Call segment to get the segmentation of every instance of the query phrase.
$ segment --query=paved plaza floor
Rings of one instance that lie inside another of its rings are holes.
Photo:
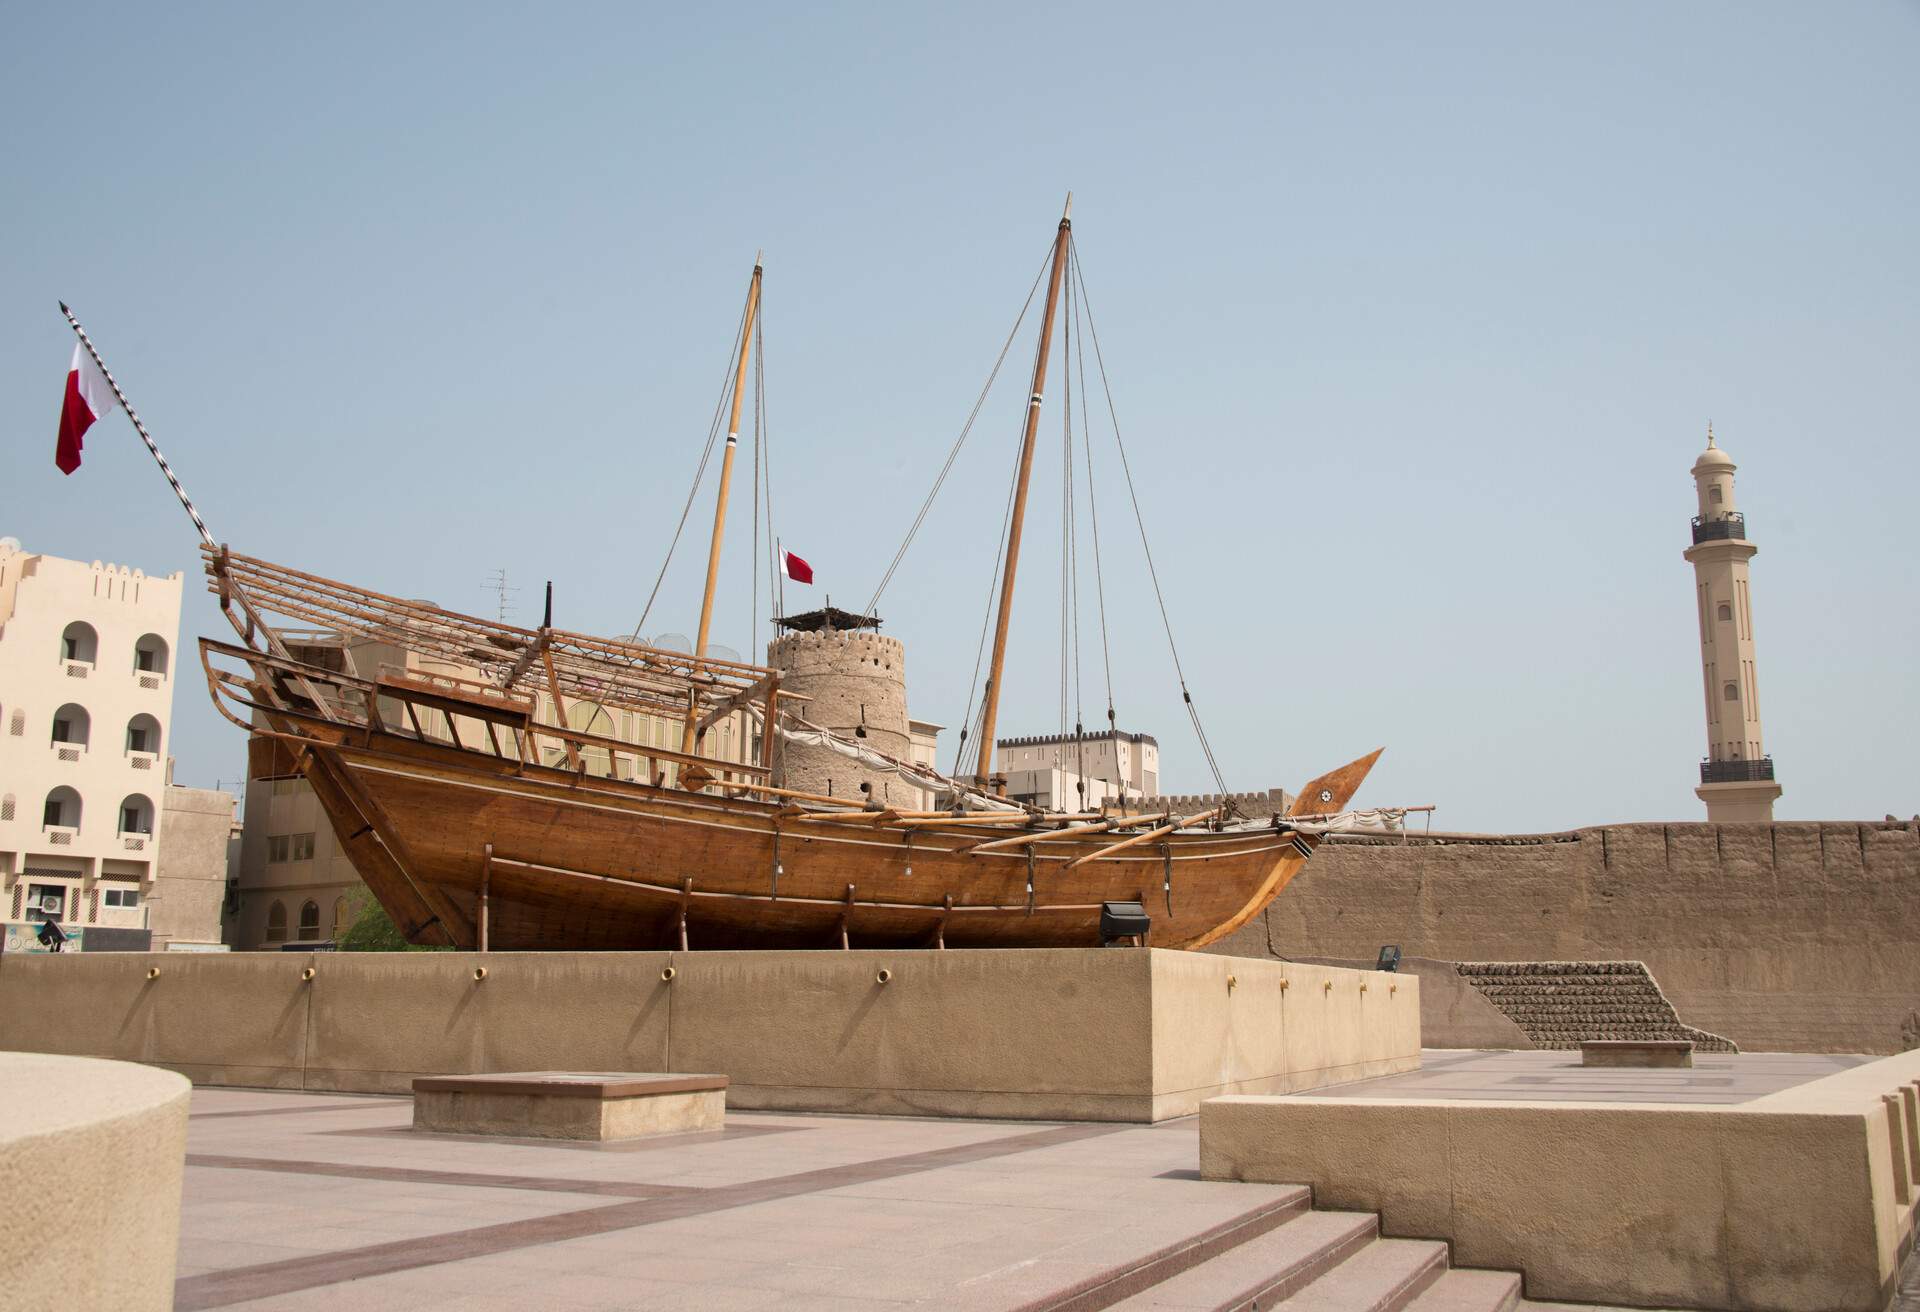
[[[1867,1056],[1836,1054],[1694,1054],[1692,1069],[1584,1068],[1579,1051],[1424,1050],[1420,1070],[1311,1091],[1310,1097],[1519,1100],[1524,1101],[1634,1102],[1726,1105],[1745,1102],[1876,1060]]]
[[[1199,1181],[1197,1117],[1152,1126],[979,1121],[730,1112],[726,1130],[604,1145],[413,1132],[410,1099],[200,1088],[192,1096],[176,1307],[483,1309],[876,1309],[892,1307],[1011,1309],[1109,1280],[1149,1259],[1177,1262],[1197,1244],[1216,1244],[1305,1198],[1299,1187]],[[1422,1071],[1318,1091],[1313,1095],[1726,1102],[1749,1098],[1858,1064],[1864,1058],[1785,1056],[1699,1057],[1693,1071],[1582,1070],[1576,1054],[1428,1051]]]
[[[605,1145],[486,1139],[412,1132],[410,1099],[199,1089],[192,1095],[177,1308],[684,1308],[1014,1308],[1300,1197],[1291,1186],[1203,1183],[1197,1177],[1197,1123],[1191,1118],[1157,1127],[730,1113],[726,1130]]]

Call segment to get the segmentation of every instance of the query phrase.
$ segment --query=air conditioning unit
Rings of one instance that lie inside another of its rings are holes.
[[[55,893],[43,893],[40,902],[40,910],[45,913],[57,913],[62,909],[63,897]]]

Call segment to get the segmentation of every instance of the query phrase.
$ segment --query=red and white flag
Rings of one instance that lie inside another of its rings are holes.
[[[808,562],[791,552],[783,552],[783,572],[786,577],[798,583],[810,585],[813,581],[813,571]]]
[[[76,343],[65,390],[56,449],[56,465],[64,473],[69,475],[80,466],[84,434],[94,422],[115,408],[117,403],[113,390],[99,366],[81,344]]]

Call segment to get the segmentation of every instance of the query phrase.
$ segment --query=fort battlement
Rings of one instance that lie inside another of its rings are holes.
[[[807,721],[899,760],[909,759],[911,751],[907,711],[904,646],[899,640],[869,631],[826,630],[788,633],[768,644],[767,663],[781,672],[783,690],[808,697],[799,712]],[[786,788],[857,800],[869,798],[887,804],[913,804],[921,800],[917,790],[910,790],[897,775],[868,769],[854,760],[827,749],[788,743],[777,749],[776,763]]]
[[[1897,1052],[1920,1044],[1920,821],[1626,824],[1547,834],[1341,837],[1326,843],[1264,913],[1213,949],[1237,955],[1373,960],[1382,944],[1398,944],[1406,955],[1458,962],[1643,961],[1686,1023],[1728,1037],[1746,1051]]]
[[[1293,804],[1294,796],[1283,789],[1246,792],[1162,795],[1146,798],[1130,805],[1137,809],[1149,811],[1167,811],[1177,815],[1193,814],[1225,805],[1244,818],[1259,819],[1278,814],[1285,814]]]

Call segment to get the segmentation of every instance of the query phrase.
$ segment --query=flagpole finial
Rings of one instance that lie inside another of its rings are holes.
[[[58,301],[59,307],[63,315],[71,315],[71,312],[67,304],[63,301]]]

